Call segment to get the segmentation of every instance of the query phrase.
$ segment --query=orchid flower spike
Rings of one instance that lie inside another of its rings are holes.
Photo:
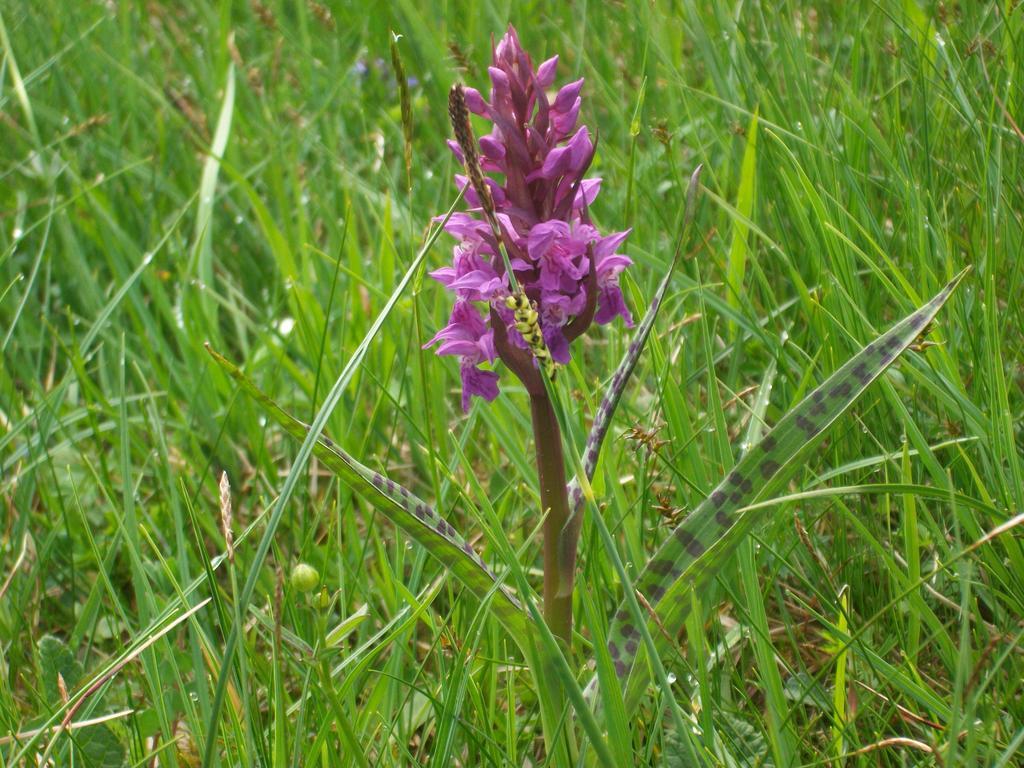
[[[498,394],[498,373],[480,365],[501,359],[535,396],[543,393],[543,372],[570,361],[570,344],[594,322],[605,324],[620,316],[629,327],[634,325],[617,280],[632,260],[617,252],[630,230],[603,235],[592,224],[587,210],[600,191],[601,178],[585,178],[596,149],[587,126],[578,126],[583,78],[552,91],[559,57],[555,56],[534,67],[511,24],[493,51],[488,100],[474,88],[455,86],[449,104],[456,140],[448,143],[467,173],[454,177],[472,209],[452,215],[444,228],[457,239],[452,264],[430,273],[456,296],[449,323],[425,345],[438,344],[437,354],[460,356],[464,410],[468,410],[473,395],[492,401]],[[490,132],[475,141],[467,113],[477,114],[491,124]]]

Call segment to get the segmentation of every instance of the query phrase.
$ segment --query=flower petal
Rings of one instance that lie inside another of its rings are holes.
[[[568,135],[575,127],[582,102],[578,97],[571,107],[566,112],[554,112],[551,120],[551,124],[558,138]]]
[[[620,288],[617,282],[610,282],[601,287],[598,298],[598,308],[594,318],[595,322],[602,325],[611,322],[616,317],[622,317],[626,326],[631,328],[634,324],[631,313],[626,305]]]
[[[463,361],[460,370],[463,386],[461,403],[464,413],[469,411],[471,396],[479,396],[489,402],[494,400],[498,394],[498,381],[499,377],[496,372],[483,370],[470,363]]]
[[[476,115],[485,116],[487,113],[487,106],[485,101],[480,93],[477,89],[469,87],[463,87],[466,105],[469,111]]]
[[[602,181],[601,177],[582,180],[575,196],[573,208],[583,208],[591,205],[599,194]]]
[[[622,244],[632,231],[631,227],[630,229],[612,234],[599,239],[594,245],[595,258],[600,265],[601,259],[614,253],[618,246]]]
[[[579,96],[584,80],[585,79],[581,78],[562,87],[557,94],[552,107],[554,111],[565,113],[570,109]]]
[[[554,80],[559,57],[556,55],[541,63],[537,69],[536,76],[537,83],[541,89],[546,89],[551,86]]]

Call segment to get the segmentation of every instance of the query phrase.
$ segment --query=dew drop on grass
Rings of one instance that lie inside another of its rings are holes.
[[[293,329],[296,321],[290,317],[285,317],[278,324],[277,329],[280,335],[285,336],[289,335]]]
[[[666,680],[669,685],[673,685],[676,682],[677,678],[675,674],[669,671],[666,676]]]
[[[234,219],[234,224],[238,225],[242,224],[244,220],[242,216],[240,215],[236,215]]]
[[[12,239],[17,240],[21,239],[24,233],[23,229],[17,226],[12,229]]]

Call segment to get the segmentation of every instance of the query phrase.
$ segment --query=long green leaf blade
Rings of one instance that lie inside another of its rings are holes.
[[[726,275],[726,298],[729,306],[736,310],[741,308],[743,297],[742,291],[746,272],[748,250],[749,222],[752,216],[755,197],[757,148],[757,135],[759,110],[755,109],[746,133],[746,144],[741,165],[740,179],[736,203],[736,215],[732,227],[732,237],[728,260],[728,267]],[[737,327],[735,321],[730,321],[730,338],[736,339]]]
[[[431,506],[394,481],[364,466],[322,433],[313,445],[313,452],[322,463],[334,472],[343,483],[369,501],[401,530],[435,557],[477,597],[483,602],[490,600],[490,610],[517,641],[524,642],[532,631],[532,625],[515,597],[505,588],[468,542]],[[291,416],[261,390],[236,366],[207,345],[212,357],[271,418],[300,443],[307,438],[309,427]]]
[[[215,197],[219,172],[231,132],[235,97],[235,72],[233,63],[228,66],[223,99],[211,147],[204,164],[200,183],[192,251],[189,262],[189,269],[207,288],[212,288],[214,284],[212,237],[213,213],[216,201]],[[204,292],[200,296],[200,305],[208,316],[216,308],[208,293]]]
[[[651,633],[663,648],[665,641],[662,628],[672,637],[683,627],[690,604],[684,592],[703,583],[723,557],[757,521],[763,508],[748,509],[753,502],[793,474],[797,458],[815,445],[833,422],[886,370],[928,325],[970,268],[963,270],[929,302],[896,325],[857,354],[788,413],[757,445],[751,447],[745,456],[700,505],[669,535],[636,580],[636,588],[655,609],[661,628]],[[645,665],[639,664],[640,632],[624,602],[617,609],[610,628],[608,646],[620,681],[626,683],[626,709],[632,709],[638,702],[646,680]]]

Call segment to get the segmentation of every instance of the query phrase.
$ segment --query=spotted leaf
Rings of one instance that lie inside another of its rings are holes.
[[[787,480],[798,468],[796,459],[816,444],[829,426],[865,391],[928,325],[966,273],[965,269],[929,302],[871,343],[806,397],[745,454],[708,497],[675,528],[635,580],[635,588],[656,611],[660,627],[649,624],[656,645],[664,649],[665,635],[673,638],[684,625],[691,602],[685,591],[699,588],[746,532],[757,522],[763,509],[747,509],[754,501]],[[634,617],[624,601],[615,613],[609,632],[608,649],[621,682],[626,683],[626,708],[635,707],[646,683],[646,665],[636,663],[641,646],[641,634]]]
[[[362,465],[327,436],[320,435],[313,449],[314,454],[349,488],[369,501],[401,530],[435,557],[472,592],[483,601],[490,601],[489,609],[517,641],[523,642],[532,636],[533,626],[515,597],[504,587],[467,541],[433,507],[390,479]],[[308,426],[292,417],[262,391],[236,366],[218,353],[208,348],[213,358],[270,417],[300,443],[307,437]]]

